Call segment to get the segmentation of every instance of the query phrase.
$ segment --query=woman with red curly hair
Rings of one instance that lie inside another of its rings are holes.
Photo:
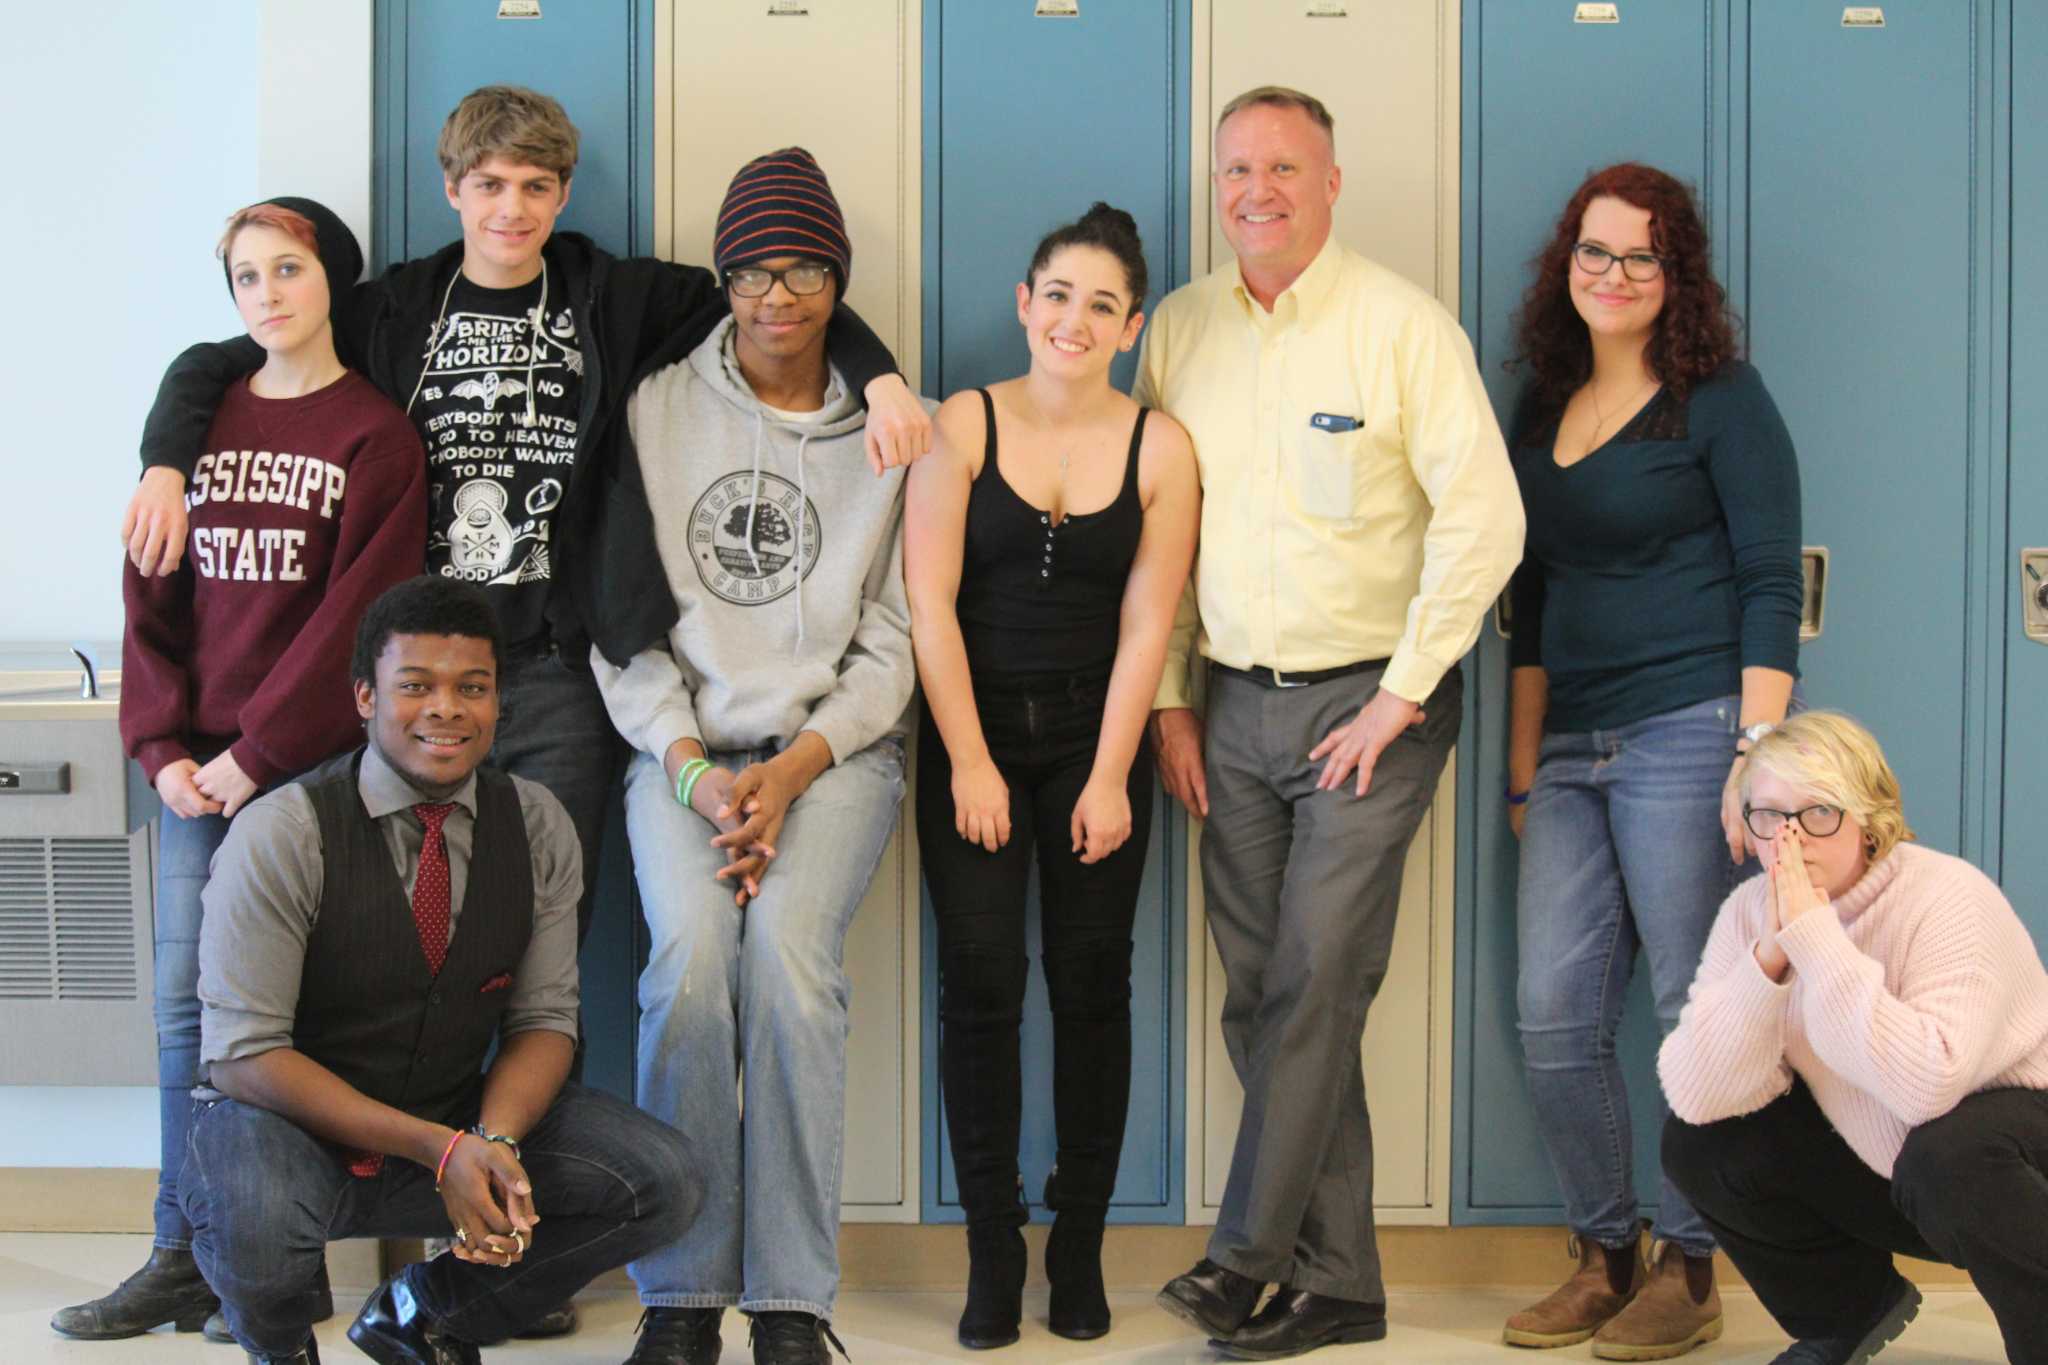
[[[1741,360],[1724,292],[1712,275],[1706,230],[1688,188],[1664,172],[1631,162],[1595,172],[1574,192],[1541,254],[1519,316],[1519,361],[1531,378],[1510,437],[1528,522],[1528,550],[1514,583],[1508,812],[1521,843],[1518,935],[1520,1028],[1534,1108],[1563,1193],[1579,1267],[1558,1291],[1507,1320],[1508,1343],[1549,1348],[1594,1338],[1595,1357],[1634,1360],[1674,1357],[1722,1333],[1710,1230],[1666,1178],[1647,1265],[1640,1255],[1629,1110],[1613,1046],[1638,947],[1647,955],[1661,1029],[1674,1027],[1714,918],[1745,854],[1735,783],[1746,749],[1784,717],[1793,695],[1802,592],[1799,481],[1790,437],[1757,372]]]

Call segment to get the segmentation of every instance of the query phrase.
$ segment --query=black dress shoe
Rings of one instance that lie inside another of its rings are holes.
[[[1355,1302],[1284,1287],[1277,1291],[1263,1309],[1226,1338],[1212,1340],[1211,1344],[1232,1358],[1252,1360],[1270,1360],[1294,1356],[1329,1345],[1382,1341],[1387,1329],[1384,1304]]]
[[[722,1349],[720,1326],[723,1309],[716,1307],[694,1308],[649,1307],[643,1310],[634,1349],[623,1365],[717,1365]]]
[[[407,1271],[382,1283],[370,1297],[347,1331],[348,1337],[363,1353],[383,1365],[482,1365],[478,1346],[437,1332],[407,1282]]]
[[[1264,1284],[1203,1258],[1192,1269],[1168,1282],[1156,1297],[1157,1304],[1178,1319],[1216,1339],[1231,1335],[1250,1318]]]
[[[332,1319],[335,1311],[327,1267],[323,1258],[316,1279],[317,1298],[312,1322],[319,1323]],[[234,1344],[235,1340],[225,1318],[224,1310],[216,1309],[206,1320],[202,1334],[209,1341],[224,1344]]]
[[[200,1332],[208,1317],[219,1307],[219,1299],[207,1285],[189,1250],[154,1248],[146,1264],[103,1298],[58,1310],[51,1320],[51,1328],[63,1336],[88,1340],[112,1340],[142,1335],[167,1322],[179,1332]]]
[[[316,1340],[309,1337],[304,1348],[297,1352],[286,1355],[260,1355],[253,1353],[244,1353],[248,1365],[320,1365],[320,1358]]]
[[[846,1350],[823,1319],[803,1311],[761,1311],[753,1314],[750,1336],[754,1365],[831,1365],[826,1346],[827,1339],[848,1360]]]

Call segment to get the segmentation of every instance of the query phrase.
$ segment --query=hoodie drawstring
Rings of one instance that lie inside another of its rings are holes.
[[[793,594],[798,618],[797,625],[796,647],[793,651],[793,658],[800,657],[805,638],[805,623],[803,597],[804,569],[802,553],[806,527],[807,497],[807,470],[805,457],[811,434],[806,431],[801,434],[797,454],[798,474],[798,507],[795,558],[797,575]]]
[[[765,416],[757,408],[749,507],[744,536],[746,547],[756,578],[765,577],[755,546],[754,534],[757,515],[761,499],[761,473],[762,445],[765,422]]]

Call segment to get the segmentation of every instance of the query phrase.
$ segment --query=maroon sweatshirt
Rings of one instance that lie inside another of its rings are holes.
[[[232,386],[215,415],[185,496],[190,528],[185,560],[169,577],[147,577],[124,565],[125,640],[119,717],[124,746],[151,780],[170,762],[227,748],[248,778],[267,787],[362,741],[349,675],[354,633],[366,606],[386,588],[422,572],[428,502],[423,447],[408,418],[365,379],[353,372],[313,394],[295,399],[257,398],[244,380]]]

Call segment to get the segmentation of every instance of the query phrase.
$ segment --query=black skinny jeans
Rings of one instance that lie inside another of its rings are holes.
[[[1967,1096],[1950,1112],[1910,1131],[1888,1182],[1863,1162],[1829,1123],[1802,1081],[1755,1113],[1702,1126],[1667,1120],[1662,1147],[1664,1170],[1705,1218],[1722,1246],[1778,1323],[1795,1338],[1842,1336],[1871,1316],[1896,1286],[1893,1252],[1966,1267],[1999,1324],[2011,1360],[2019,1365],[2048,1364],[2048,1092],[2005,1088]]]
[[[1148,841],[1154,782],[1150,751],[1142,741],[1126,782],[1134,825],[1130,839],[1099,863],[1084,865],[1071,850],[1070,817],[1094,763],[1107,691],[1107,677],[1013,681],[976,679],[982,733],[1009,790],[1011,838],[997,853],[967,842],[956,832],[949,755],[927,708],[923,713],[918,758],[917,819],[923,866],[936,915],[940,970],[940,1055],[942,1095],[963,1208],[970,1222],[1023,1222],[1018,1156],[1021,1115],[1020,1032],[1027,971],[1025,905],[1034,858],[1039,875],[1043,961],[1053,1019],[1056,1167],[1044,1193],[1047,1207],[1093,1214],[1106,1209],[1114,1186],[1129,1101],[1131,934]]]

